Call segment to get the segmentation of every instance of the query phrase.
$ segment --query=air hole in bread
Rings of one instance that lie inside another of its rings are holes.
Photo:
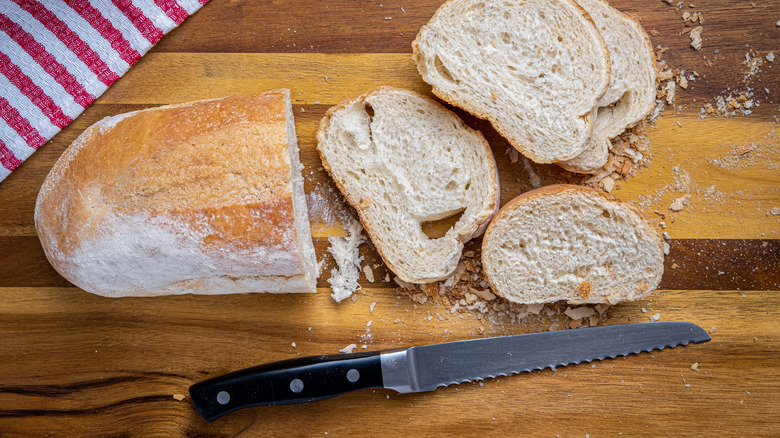
[[[557,41],[562,42],[563,42],[563,37],[559,35],[558,37],[557,35]]]
[[[501,35],[501,39],[504,43],[509,44],[511,41],[511,37],[509,33],[507,32],[501,32],[500,37]]]
[[[425,221],[420,224],[423,232],[429,239],[437,239],[445,236],[450,229],[459,221],[465,210],[464,207],[453,212],[449,216],[439,219],[431,221]]]
[[[374,111],[372,106],[370,103],[366,102],[365,102],[364,107],[366,112],[371,120],[373,120],[374,115]]]
[[[610,218],[611,216],[609,212],[606,209],[602,211],[601,215],[606,218]]]
[[[439,75],[444,79],[451,82],[455,82],[450,71],[444,66],[439,56],[437,54],[434,59],[434,66]]]

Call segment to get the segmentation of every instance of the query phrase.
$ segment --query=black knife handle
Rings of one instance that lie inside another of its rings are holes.
[[[192,385],[189,389],[191,400],[198,412],[209,422],[233,411],[249,406],[303,403],[325,399],[361,389],[381,387],[383,383],[380,353],[376,351],[363,353],[315,356],[286,360],[252,367],[209,379]]]

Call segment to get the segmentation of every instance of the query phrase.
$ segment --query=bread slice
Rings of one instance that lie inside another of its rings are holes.
[[[611,7],[606,0],[576,0],[590,14],[605,41],[609,51],[611,66],[611,77],[609,87],[597,103],[593,132],[588,146],[584,152],[574,159],[557,163],[562,167],[573,172],[586,173],[595,173],[606,164],[608,157],[608,148],[611,144],[610,140],[645,118],[655,106],[655,102],[658,73],[653,49],[649,38],[636,18]]]
[[[564,300],[572,304],[599,303],[615,304],[619,302],[639,299],[647,295],[657,287],[663,274],[663,241],[653,227],[646,222],[635,207],[612,196],[593,189],[570,185],[551,185],[524,193],[508,203],[498,212],[483,238],[482,259],[485,273],[494,293],[516,303],[549,303]]]
[[[455,270],[465,242],[481,234],[499,206],[498,174],[493,155],[487,142],[480,133],[467,127],[460,118],[434,101],[407,90],[382,87],[331,108],[322,119],[317,133],[318,149],[324,165],[349,203],[355,207],[363,226],[387,265],[401,280],[412,283],[428,283],[446,278]],[[460,219],[440,238],[429,238],[422,227],[429,222],[459,215]]]
[[[450,0],[439,8],[429,22],[421,28],[413,44],[414,60],[423,79],[433,87],[433,92],[442,99],[492,123],[495,129],[523,154],[535,162],[550,163],[574,158],[585,149],[592,132],[592,111],[607,88],[610,80],[610,63],[607,48],[598,30],[586,12],[572,0]]]
[[[290,99],[288,90],[278,90],[259,95],[239,96],[160,107],[106,118],[86,129],[60,157],[43,183],[35,208],[35,225],[45,252],[54,269],[75,285],[95,294],[116,297],[189,293],[214,294],[245,292],[315,292],[318,269],[312,242]]]

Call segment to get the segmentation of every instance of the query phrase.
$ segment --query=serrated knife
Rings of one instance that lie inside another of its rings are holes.
[[[382,387],[405,393],[432,391],[438,387],[495,377],[622,356],[682,345],[709,341],[710,337],[700,326],[686,322],[651,322],[598,327],[459,341],[412,347],[406,349],[307,357],[281,361],[249,368],[213,378],[192,385],[189,390],[192,402],[199,413],[210,422],[230,412],[250,406],[301,403],[316,401],[363,389]]]

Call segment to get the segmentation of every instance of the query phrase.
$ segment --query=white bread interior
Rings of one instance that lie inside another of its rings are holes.
[[[439,8],[427,24],[422,27],[413,43],[414,60],[424,81],[431,85],[434,93],[442,99],[492,123],[495,129],[523,154],[535,162],[549,163],[572,159],[586,149],[593,130],[592,112],[610,83],[610,62],[607,48],[601,35],[587,13],[572,0],[449,0]]]
[[[632,205],[597,190],[573,185],[551,185],[522,194],[505,205],[496,215],[483,238],[482,257],[484,271],[494,293],[513,302],[527,304],[567,301],[573,304],[598,303],[614,304],[643,298],[658,287],[663,273],[663,243],[657,232]]]
[[[446,278],[455,270],[465,242],[481,234],[498,208],[498,176],[494,158],[488,143],[480,133],[467,127],[460,118],[434,101],[407,90],[381,87],[371,92],[342,103],[330,109],[322,120],[317,133],[318,149],[324,165],[349,203],[354,206],[367,233],[387,265],[401,280],[411,283],[428,283]],[[460,219],[442,237],[431,238],[422,230],[425,223],[459,215]]]

